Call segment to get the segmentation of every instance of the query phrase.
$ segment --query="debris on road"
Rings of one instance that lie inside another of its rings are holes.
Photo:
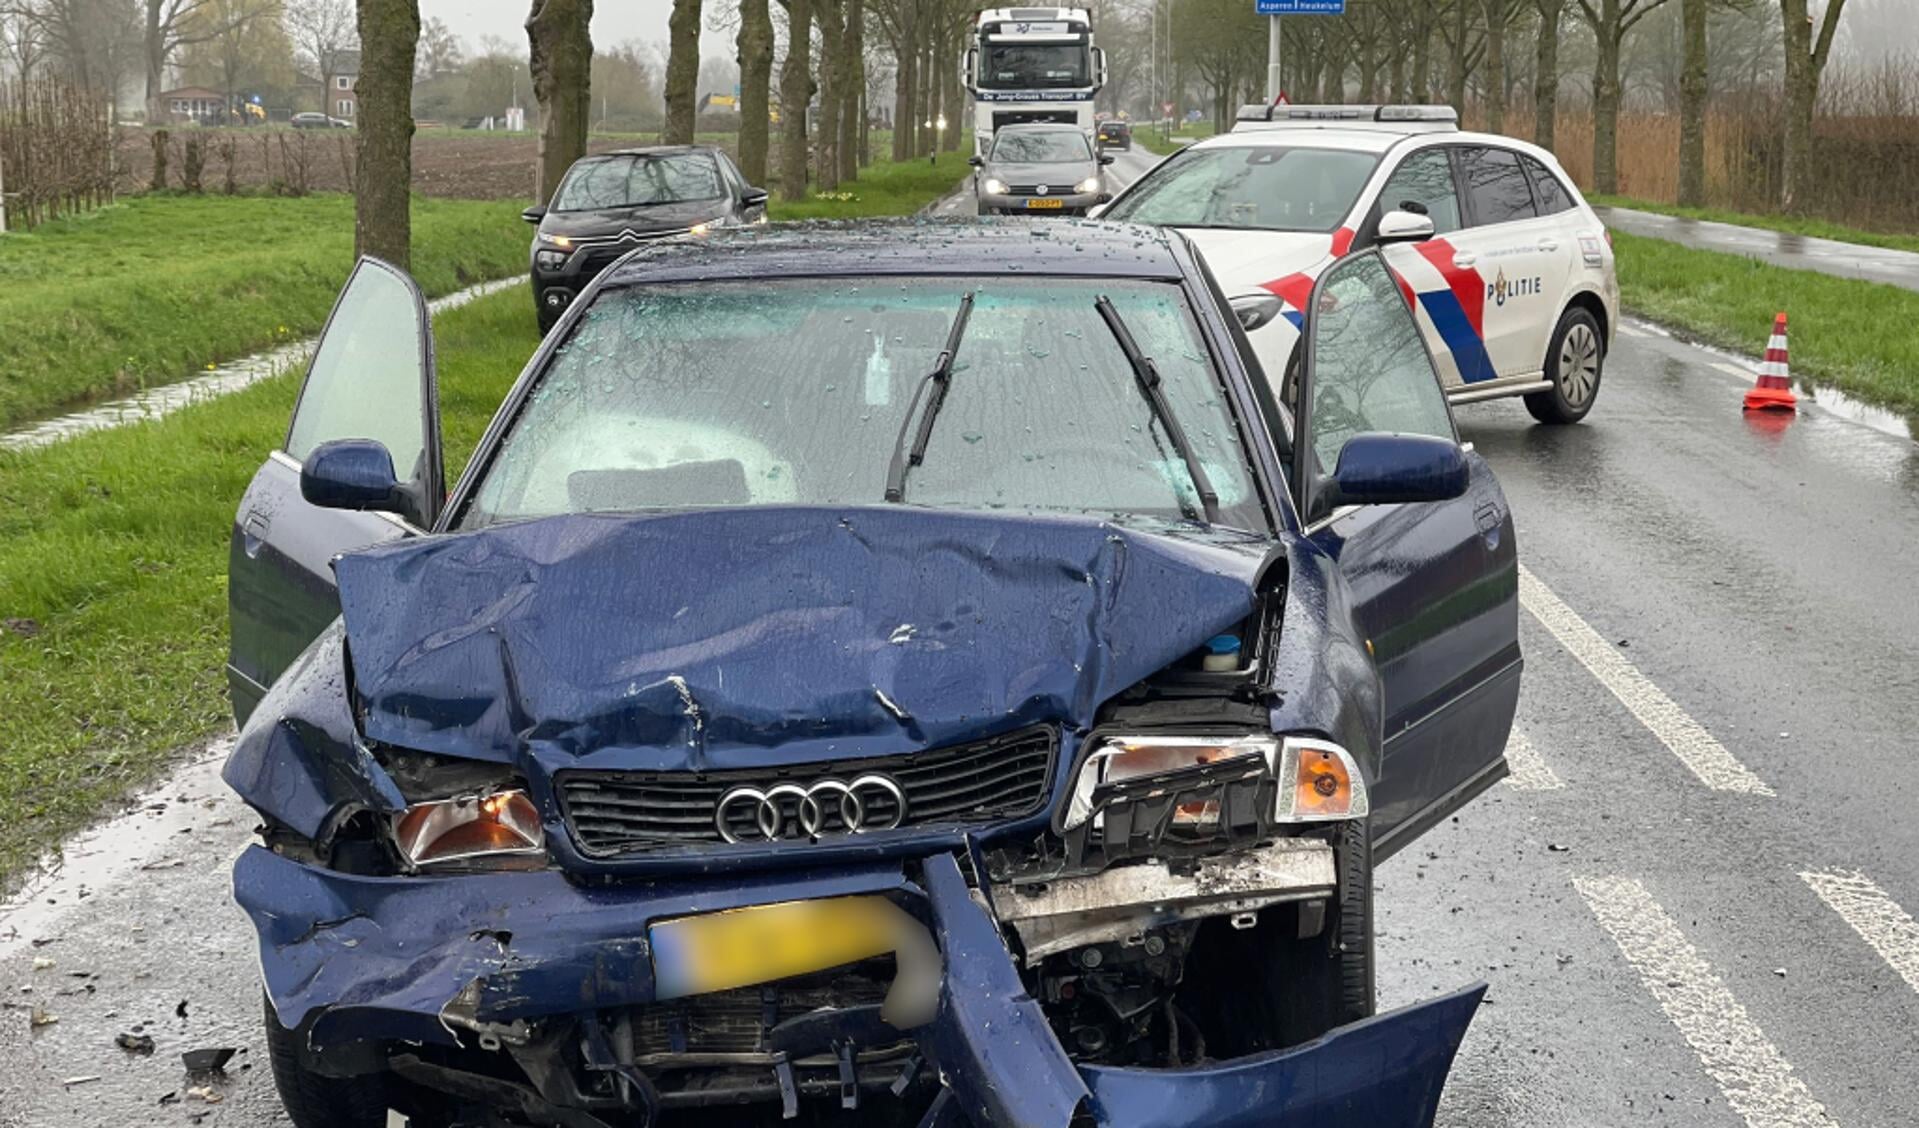
[[[37,971],[45,970],[51,968],[55,965],[55,961],[51,958],[45,957],[36,957],[32,962],[32,970]]]
[[[67,1078],[62,1082],[63,1085],[69,1087],[101,1080],[100,1075],[80,1075]]]
[[[115,1042],[118,1047],[130,1053],[142,1055],[152,1055],[155,1051],[155,1042],[151,1035],[133,1032],[123,1032],[116,1036]]]
[[[59,1021],[58,1016],[35,1004],[30,1015],[30,1028],[39,1028],[54,1024]]]
[[[211,1105],[223,1101],[223,1095],[209,1086],[196,1086],[185,1091],[187,1096],[196,1098]]]
[[[191,1074],[196,1074],[220,1071],[238,1052],[234,1047],[194,1048],[183,1053],[182,1058],[186,1070]]]

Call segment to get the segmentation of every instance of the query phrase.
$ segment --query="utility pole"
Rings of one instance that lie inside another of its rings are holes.
[[[1266,99],[1269,106],[1277,101],[1282,89],[1282,66],[1283,44],[1281,25],[1281,16],[1276,14],[1268,17],[1269,23],[1268,48],[1269,59],[1267,71]]]

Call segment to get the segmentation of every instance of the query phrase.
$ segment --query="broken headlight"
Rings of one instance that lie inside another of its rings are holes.
[[[394,818],[393,830],[396,843],[406,862],[415,867],[496,855],[537,854],[543,850],[543,833],[537,807],[523,790],[504,790],[485,795],[473,795],[416,803]]]
[[[1365,782],[1351,754],[1336,744],[1307,737],[1258,735],[1212,736],[1137,734],[1106,736],[1083,761],[1070,794],[1060,828],[1068,833],[1089,824],[1110,834],[1108,814],[1123,813],[1126,835],[1192,835],[1209,831],[1260,830],[1276,824],[1362,818],[1370,812]]]

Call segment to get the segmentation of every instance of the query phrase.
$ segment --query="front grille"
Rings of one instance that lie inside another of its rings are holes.
[[[890,791],[869,786],[860,790],[866,826],[913,828],[974,824],[1024,816],[1042,808],[1048,795],[1056,747],[1053,729],[1037,727],[986,740],[910,754],[769,768],[700,773],[656,772],[564,771],[554,777],[565,819],[583,855],[599,858],[730,844],[716,821],[722,799],[742,787],[770,793],[780,784],[795,785],[771,799],[779,813],[780,839],[845,835],[837,789],[816,787],[826,781],[851,784],[867,776],[881,776],[895,784],[904,799],[903,810],[889,799]],[[733,842],[761,841],[758,801],[728,803],[727,826]],[[796,793],[811,789],[819,798],[817,835],[804,832]]]
[[[637,1055],[684,1053],[748,1053],[767,1050],[767,1034],[778,1024],[822,1009],[878,1005],[883,1001],[891,975],[890,960],[871,961],[857,969],[830,972],[758,986],[719,991],[639,1008],[632,1015],[634,1050]]]

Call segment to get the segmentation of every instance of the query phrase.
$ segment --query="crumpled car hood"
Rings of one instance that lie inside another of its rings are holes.
[[[1045,720],[1088,726],[1099,704],[1239,622],[1253,610],[1255,583],[1273,542],[1224,532],[1177,537],[1089,519],[940,512],[897,507],[836,509],[792,507],[633,516],[566,516],[390,544],[342,557],[337,564],[350,667],[364,733],[374,740],[431,752],[504,761],[529,744],[549,763],[664,770],[758,766],[929,748]]]

